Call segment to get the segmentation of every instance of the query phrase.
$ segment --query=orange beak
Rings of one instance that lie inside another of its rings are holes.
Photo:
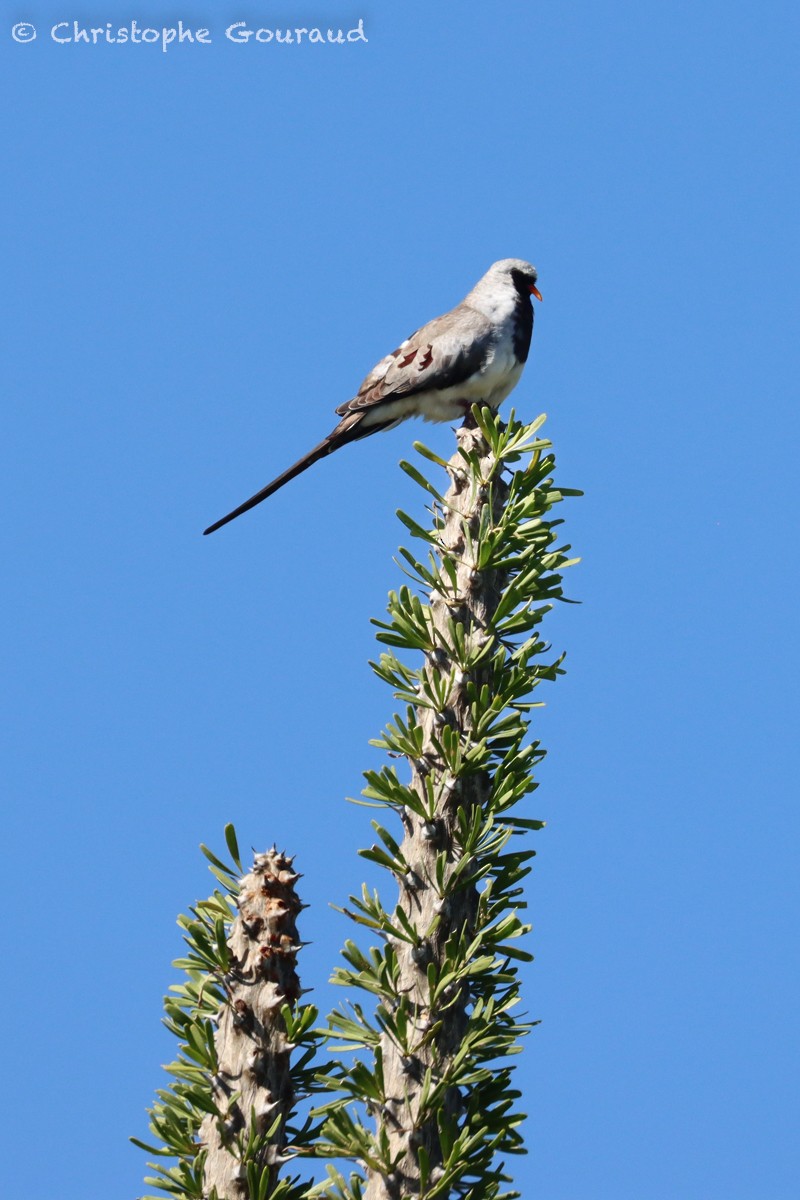
[[[530,293],[534,296],[541,302],[543,298],[538,288],[534,285],[530,285]]]

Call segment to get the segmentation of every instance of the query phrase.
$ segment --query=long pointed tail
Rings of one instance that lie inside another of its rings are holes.
[[[236,508],[204,530],[204,536],[212,533],[262,502],[290,481],[320,460],[354,439],[354,431],[337,427],[320,443],[266,486]]]

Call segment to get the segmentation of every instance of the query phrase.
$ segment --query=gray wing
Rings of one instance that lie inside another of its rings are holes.
[[[334,410],[341,416],[354,415],[390,400],[410,397],[429,390],[443,390],[463,383],[482,368],[493,343],[494,327],[480,312],[460,304],[450,312],[429,322],[414,333],[395,350],[379,362],[363,381],[354,397]]]

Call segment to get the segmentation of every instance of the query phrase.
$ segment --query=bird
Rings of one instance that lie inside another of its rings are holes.
[[[541,301],[536,268],[522,259],[510,258],[495,262],[461,302],[449,312],[426,323],[380,361],[365,378],[354,396],[335,409],[340,422],[321,442],[254,495],[203,531],[207,536],[259,504],[318,461],[351,442],[395,426],[413,415],[438,423],[462,418],[476,402],[496,409],[519,382],[529,352],[534,320],[532,296]]]

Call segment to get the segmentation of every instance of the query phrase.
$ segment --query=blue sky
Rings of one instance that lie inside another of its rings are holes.
[[[0,24],[5,310],[3,321],[3,781],[6,857],[7,1079],[5,1190],[35,1200],[138,1196],[144,1157],[131,1146],[171,1048],[158,1017],[180,943],[174,916],[209,889],[197,842],[221,846],[224,822],[235,821],[244,845],[288,847],[305,873],[304,978],[324,1008],[336,998],[325,983],[348,928],[327,906],[361,885],[357,847],[372,840],[365,811],[345,803],[377,756],[366,744],[392,712],[391,697],[367,670],[401,535],[394,509],[422,510],[417,491],[396,465],[419,436],[444,454],[452,444],[450,429],[406,426],[338,454],[212,539],[199,532],[321,438],[370,366],[418,324],[455,304],[495,258],[520,255],[538,264],[542,292],[531,359],[513,403],[526,418],[546,411],[563,484],[587,493],[567,508],[569,540],[584,560],[568,581],[582,605],[553,613],[548,633],[568,665],[536,727],[549,752],[529,814],[547,819],[530,888],[535,963],[526,973],[528,1011],[541,1020],[521,1062],[530,1155],[515,1164],[522,1193],[545,1200],[783,1200],[797,1195],[797,700],[797,6],[784,3],[503,3],[321,0],[122,7],[97,0],[14,0]],[[48,29],[61,20],[130,26],[209,27],[211,43],[176,46],[55,44]],[[362,16],[369,42],[343,46],[233,45],[225,26],[352,26]],[[37,39],[15,43],[11,25],[33,23]]]

